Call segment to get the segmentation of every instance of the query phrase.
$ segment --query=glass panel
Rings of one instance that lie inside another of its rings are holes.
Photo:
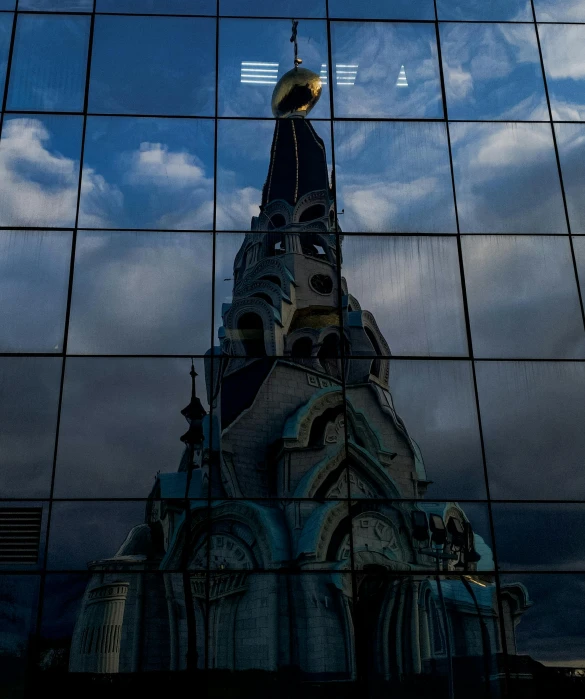
[[[344,465],[346,456],[343,426],[343,402],[340,382],[341,366],[337,358],[295,356],[293,360],[277,361],[266,358],[253,361],[241,359],[224,360],[222,368],[223,374],[220,380],[216,375],[217,413],[214,418],[221,422],[221,442],[220,483],[214,483],[215,497],[248,498],[285,497],[322,499],[343,497]],[[280,439],[284,440],[282,449],[276,450],[272,445]]]
[[[4,94],[6,71],[11,38],[13,19],[13,14],[2,14],[0,17],[0,94]]]
[[[456,227],[446,128],[444,124],[347,122],[335,124],[337,209],[344,214],[338,221],[344,231],[371,232],[426,232],[441,233],[456,232]]]
[[[191,518],[192,541],[187,564],[190,570],[237,571],[287,570],[293,571],[305,568],[310,571],[348,568],[350,564],[350,528],[349,505],[347,500],[319,499],[309,500],[252,500],[234,499],[213,501],[210,520],[206,501],[200,501],[198,508],[192,505]]]
[[[530,0],[491,0],[487,2],[483,0],[437,0],[437,10],[439,19],[448,20],[480,20],[503,21],[533,21],[532,13]]]
[[[585,233],[585,206],[583,202],[583,191],[585,191],[585,125],[577,124],[554,124],[562,171],[563,181],[572,233]]]
[[[0,361],[0,490],[2,497],[47,497],[50,491],[61,372],[61,359],[2,357]]]
[[[93,0],[19,0],[18,7],[19,10],[35,10],[47,12],[61,12],[76,11],[91,12],[93,8]],[[19,17],[19,25],[23,18]]]
[[[56,497],[146,497],[156,484],[153,480],[158,472],[177,472],[184,449],[179,440],[187,428],[180,412],[190,398],[189,359],[96,359],[74,358],[68,360],[64,390],[55,491]],[[202,360],[196,362],[197,375],[204,376]],[[200,381],[198,397],[205,403],[205,397]]]
[[[499,618],[494,575],[448,577],[429,575],[405,576],[389,571],[372,570],[356,575],[357,599],[355,606],[356,652],[358,665],[368,677],[369,697],[382,697],[396,695],[410,699],[426,696],[441,699],[452,697],[501,695],[500,680],[504,669],[499,657]],[[389,676],[389,666],[397,674]]]
[[[507,362],[477,362],[477,378],[491,494],[494,498],[517,499],[585,499],[585,482],[582,465],[585,454],[585,436],[582,426],[585,415],[585,365],[580,363],[560,362],[517,363]]]
[[[18,20],[10,78],[7,108],[13,110],[66,111],[82,111],[85,92],[86,68],[90,22],[89,17],[77,16],[21,15]]]
[[[454,238],[423,237],[345,236],[342,245],[344,263],[343,274],[347,280],[349,292],[363,309],[372,313],[380,331],[390,346],[393,355],[467,355],[467,340],[462,300],[457,243]],[[359,322],[361,315],[359,308],[351,308],[356,312],[349,320],[350,327]]]
[[[568,237],[493,236],[489,237],[466,237],[462,240],[468,303],[475,357],[581,358],[585,356],[585,336]]]
[[[69,352],[85,354],[107,353],[114,354],[204,354],[209,348],[211,336],[212,272],[213,239],[211,234],[106,233],[80,232],[77,239],[75,277],[73,293],[68,348]]]
[[[585,26],[572,25],[538,25],[539,32],[553,119],[561,121],[585,121],[585,100],[583,96],[583,88],[585,84]],[[583,10],[585,18],[585,5]]]
[[[566,233],[566,223],[550,126],[546,124],[472,124],[454,123],[450,127],[460,226],[462,232],[474,233]]]
[[[290,43],[291,25],[288,20],[237,20],[225,19],[220,24],[219,79],[219,115],[225,116],[272,117],[271,100],[274,87],[280,77],[293,68],[293,51]],[[304,67],[318,73],[327,67],[327,37],[325,21],[302,22],[298,30],[298,49]],[[327,81],[325,81],[319,102],[311,113],[313,118],[329,118],[329,99]]]
[[[253,226],[252,217],[257,217],[267,201],[263,200],[263,195],[282,198],[290,165],[295,162],[276,160],[270,148],[274,138],[280,155],[281,149],[294,148],[294,140],[284,140],[288,135],[286,131],[291,122],[229,120],[218,122],[218,137],[217,230],[249,230]],[[294,210],[295,205],[303,196],[318,188],[328,189],[331,163],[327,159],[332,154],[330,124],[316,121],[312,123],[309,129],[302,129],[303,124],[298,121],[294,133],[300,157],[297,170],[296,197],[288,202],[291,206],[290,217],[296,222],[299,218]],[[323,157],[321,147],[325,148],[325,162],[321,161],[322,167],[319,180],[312,175],[319,168],[314,155]],[[323,140],[320,145],[316,139]]]
[[[217,0],[96,0],[96,12],[121,13],[154,14],[183,14],[192,15],[196,14],[209,15],[215,15]]]
[[[56,352],[62,350],[69,277],[72,236],[70,232],[2,231],[0,235],[0,350],[4,352]]]
[[[436,45],[435,26],[430,24],[335,22],[331,24],[335,87],[334,94],[335,115],[339,117],[404,118],[443,118],[443,113]]]
[[[219,4],[220,6],[220,14],[225,15],[239,16],[296,17],[325,17],[325,0],[279,0],[277,4],[270,0],[254,0],[254,2],[248,2],[240,0],[221,0]]]
[[[194,115],[213,116],[215,100],[215,21],[211,19],[132,17],[108,17],[96,18],[92,63],[89,103],[89,111],[108,113]]]
[[[307,366],[339,376],[334,367],[323,368],[331,359],[335,361],[340,356],[339,337],[339,291],[337,273],[337,239],[333,234],[315,233],[274,232],[268,235],[264,233],[235,234],[221,233],[216,236],[215,305],[215,325],[224,354],[243,359],[233,361],[234,366],[244,366],[246,358],[284,356],[310,360]],[[296,345],[296,341],[304,338],[308,348],[302,351],[302,344]]]
[[[307,682],[315,696],[334,696],[340,699],[350,699],[357,692],[354,678],[352,592],[351,575],[340,572],[335,574],[323,573],[284,575],[257,573],[245,576],[216,573],[210,576],[209,627],[209,665],[208,684],[210,696],[273,696],[275,692],[282,695],[299,696],[307,692]]]
[[[364,499],[352,505],[353,560],[357,570],[368,570],[372,565],[400,570],[416,569],[418,573],[434,571],[450,571],[454,574],[478,575],[495,570],[491,545],[489,513],[486,504],[470,503],[415,501],[376,501]]]
[[[535,696],[559,693],[563,697],[577,697],[583,686],[583,669],[585,653],[585,638],[584,634],[585,610],[580,602],[585,588],[585,579],[582,575],[552,574],[500,575],[501,600],[505,621],[506,641],[510,674],[509,688],[516,696],[527,691]]]
[[[15,8],[16,0],[0,0],[0,10],[11,10]]]
[[[91,228],[211,229],[213,220],[213,160],[214,126],[211,120],[189,120],[94,117],[88,119],[80,211],[80,226]]]
[[[585,565],[583,538],[585,534],[585,507],[581,504],[557,504],[548,502],[543,504],[493,503],[492,508],[499,566],[503,570],[543,570],[547,571],[582,570]]]
[[[82,126],[82,118],[73,116],[5,116],[0,144],[0,225],[6,226],[59,227],[72,227],[75,223],[79,175],[79,161]]]
[[[205,661],[206,598],[201,599],[189,593],[189,579],[177,573],[138,573],[129,561],[123,561],[116,572],[105,573],[96,571],[91,575],[73,574],[47,574],[43,612],[39,674],[36,678],[47,692],[60,690],[66,696],[72,696],[81,688],[87,689],[105,681],[114,697],[130,688],[148,692],[180,691],[184,686],[184,674],[174,679],[172,671],[190,669],[203,669]],[[206,588],[204,574],[193,585],[193,589]]]
[[[115,569],[117,565],[116,556],[141,556],[142,562],[148,553],[149,534],[148,526],[143,524],[146,501],[125,502],[121,501],[108,502],[104,501],[55,501],[52,508],[47,567],[53,570],[95,569],[100,570]]]
[[[0,691],[4,697],[11,699],[22,699],[25,695],[26,680],[30,672],[31,648],[35,633],[36,626],[39,586],[39,576],[30,576],[0,575],[0,619],[2,619],[2,632],[0,636]]]
[[[581,0],[534,0],[536,15],[538,21],[566,22],[581,22],[585,21],[585,6]]]
[[[534,25],[486,24],[448,24],[442,23],[440,27],[443,67],[449,117],[454,119],[545,120],[549,118]]]
[[[432,0],[420,0],[416,4],[406,0],[371,0],[367,3],[360,2],[360,0],[329,0],[329,16],[342,18],[391,19],[418,19],[435,20],[434,8]]]
[[[451,499],[462,498],[485,499],[485,484],[471,367],[468,362],[460,361],[391,360],[389,385],[392,396],[387,397],[388,410],[397,412],[400,420],[396,423],[416,458],[419,497],[423,496],[428,487],[428,497]]]

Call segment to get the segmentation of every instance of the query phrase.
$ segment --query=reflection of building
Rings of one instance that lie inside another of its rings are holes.
[[[177,473],[158,475],[143,524],[134,528],[114,558],[90,564],[93,574],[75,631],[69,669],[75,672],[125,672],[154,669],[179,670],[204,666],[206,625],[209,629],[208,664],[212,669],[277,671],[294,665],[309,680],[349,680],[355,678],[360,653],[370,676],[383,682],[458,674],[466,681],[488,682],[499,673],[493,659],[500,649],[495,589],[487,572],[494,569],[490,550],[457,503],[431,503],[423,499],[430,484],[420,453],[394,408],[388,385],[388,346],[371,313],[362,309],[339,274],[338,231],[324,145],[300,107],[306,86],[294,71],[288,74],[287,118],[277,119],[260,215],[256,217],[235,259],[233,302],[222,309],[224,325],[219,332],[220,345],[207,358],[207,389],[213,417],[206,413],[193,390],[191,403],[183,412],[189,423],[185,452]],[[521,585],[506,588],[504,610],[509,652],[514,650],[514,625],[528,603]],[[169,571],[163,575],[131,575],[141,571]],[[442,583],[433,574],[438,569],[446,575]]]

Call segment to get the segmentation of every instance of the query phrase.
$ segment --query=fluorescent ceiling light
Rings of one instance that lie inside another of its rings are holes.
[[[336,85],[354,85],[357,75],[358,64],[336,64]]]
[[[397,87],[408,87],[408,83],[404,67],[402,64],[396,84]]]
[[[270,62],[248,61],[241,61],[240,82],[247,84],[270,85],[276,85],[278,79],[279,63]]]

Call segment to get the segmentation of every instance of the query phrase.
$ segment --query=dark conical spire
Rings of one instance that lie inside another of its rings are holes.
[[[325,146],[309,121],[304,119],[278,119],[275,125],[268,176],[263,188],[262,199],[262,207],[275,200],[281,199],[293,206],[307,193],[322,190],[330,191]]]

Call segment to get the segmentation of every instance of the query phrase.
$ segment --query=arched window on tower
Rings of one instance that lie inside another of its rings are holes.
[[[238,330],[238,336],[244,347],[245,355],[254,357],[266,356],[266,352],[264,340],[264,328],[262,320],[258,314],[249,312],[242,315],[238,320],[237,328]]]
[[[324,371],[335,378],[341,378],[341,364],[340,355],[339,338],[336,333],[330,333],[324,339],[317,355],[322,367],[323,367]]]
[[[299,218],[299,222],[307,222],[315,220],[321,218],[325,216],[325,206],[322,204],[314,204],[306,209],[302,212]]]
[[[266,238],[265,245],[266,245],[265,252],[266,257],[272,257],[280,255],[285,253],[286,251],[283,235],[279,233],[273,232],[275,233],[267,233]]]
[[[308,337],[301,337],[294,342],[291,348],[291,357],[298,363],[306,365],[311,365],[312,359],[311,360],[313,345],[313,341]]]
[[[377,378],[381,378],[381,364],[380,355],[382,354],[380,346],[374,334],[370,328],[365,327],[365,332],[371,344],[375,354],[377,355],[375,359],[371,362],[370,370],[370,374],[376,376]]]

